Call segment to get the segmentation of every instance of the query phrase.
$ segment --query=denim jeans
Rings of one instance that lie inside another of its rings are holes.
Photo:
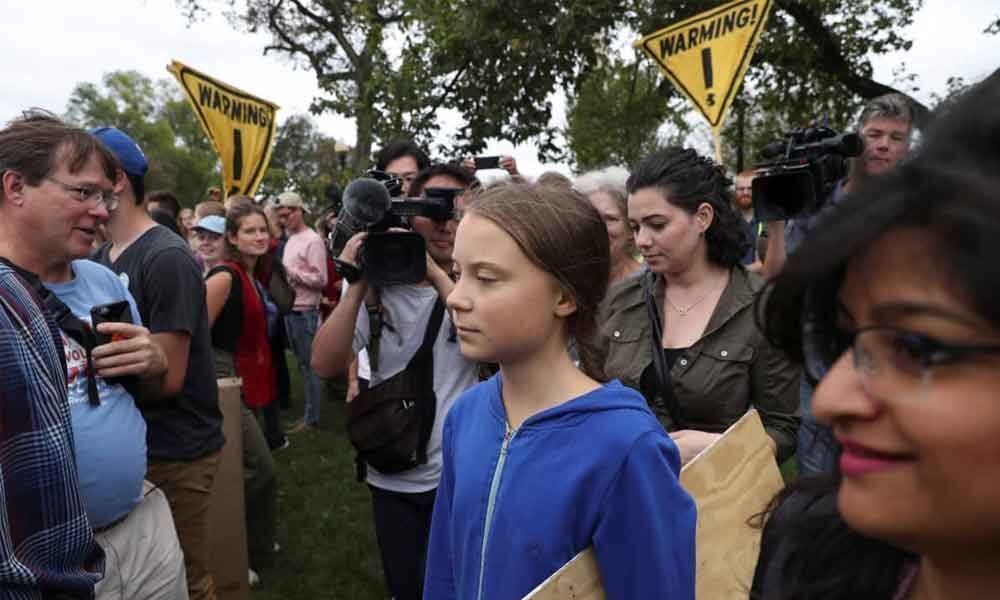
[[[797,447],[797,457],[798,477],[809,476],[832,473],[835,468],[838,455],[835,441],[829,428],[817,422],[813,415],[811,406],[814,389],[804,375],[800,384],[801,423],[798,434]]]
[[[284,316],[289,345],[297,359],[303,380],[304,394],[304,410],[303,421],[310,426],[318,426],[320,419],[321,402],[323,395],[323,382],[312,370],[310,365],[311,355],[311,348],[319,323],[319,313],[317,309],[304,311],[297,311]]]

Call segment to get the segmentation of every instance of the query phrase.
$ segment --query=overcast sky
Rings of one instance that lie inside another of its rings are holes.
[[[1,70],[5,83],[0,99],[0,120],[5,122],[25,107],[38,106],[63,114],[72,86],[81,81],[98,82],[104,73],[114,70],[136,70],[155,79],[169,76],[165,68],[172,58],[280,105],[279,119],[308,110],[311,99],[320,93],[311,72],[293,69],[287,61],[275,55],[263,56],[262,52],[269,39],[265,34],[237,33],[219,16],[188,26],[173,0],[124,0],[93,2],[46,0],[0,0],[4,29],[0,41]],[[891,82],[894,68],[905,61],[908,71],[918,76],[918,98],[927,102],[932,92],[944,92],[948,76],[957,75],[974,82],[1000,66],[1000,36],[988,36],[981,33],[988,22],[1000,15],[1000,3],[996,0],[927,0],[906,35],[914,41],[911,51],[875,58],[875,80]],[[486,153],[513,153],[525,175],[535,175],[552,166],[567,173],[565,165],[539,165],[534,148],[493,140]],[[316,119],[323,132],[349,144],[354,142],[353,123],[329,113]],[[564,125],[562,110],[555,117]]]

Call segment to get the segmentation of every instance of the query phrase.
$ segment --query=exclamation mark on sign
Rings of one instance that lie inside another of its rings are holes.
[[[242,180],[242,153],[242,138],[240,129],[233,129],[233,179],[237,181]]]
[[[713,74],[711,52],[711,48],[704,48],[701,53],[702,59],[703,72],[706,90],[710,90],[713,86]],[[715,94],[710,92],[707,95],[707,103],[710,107],[715,105]]]

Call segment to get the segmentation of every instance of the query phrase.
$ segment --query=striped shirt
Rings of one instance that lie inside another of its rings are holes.
[[[92,598],[95,583],[102,577],[105,555],[95,541],[79,491],[67,392],[66,374],[59,331],[34,288],[6,264],[0,263],[0,600],[40,600],[51,597]]]

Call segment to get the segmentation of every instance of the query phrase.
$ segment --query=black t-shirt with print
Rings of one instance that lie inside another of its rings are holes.
[[[168,461],[197,459],[217,450],[224,444],[207,313],[205,288],[201,272],[186,242],[163,226],[156,226],[141,235],[113,262],[109,259],[110,244],[105,244],[94,254],[93,259],[115,271],[127,286],[135,299],[144,324],[152,333],[175,332],[189,335],[191,340],[186,373],[181,394],[175,398],[163,399],[148,403],[140,402],[139,407],[147,423],[147,443],[149,458]]]

